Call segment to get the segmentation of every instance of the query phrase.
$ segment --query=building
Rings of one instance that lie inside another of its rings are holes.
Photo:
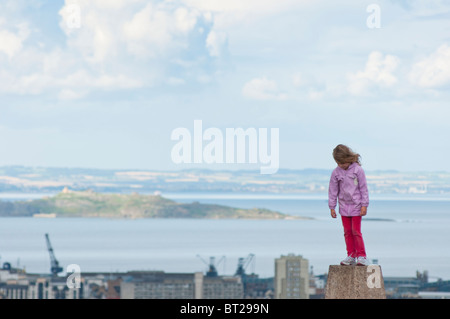
[[[275,299],[309,299],[309,262],[300,255],[289,254],[286,256],[282,256],[275,260],[275,276],[274,280],[275,292]]]
[[[78,286],[74,287],[68,283],[69,277],[37,274],[30,274],[10,268],[0,269],[0,299],[242,299],[244,295],[244,288],[241,276],[217,276],[205,275],[201,272],[195,273],[166,273],[162,271],[132,271],[124,273],[83,273],[80,277]]]
[[[434,291],[421,291],[419,292],[418,293],[418,297],[422,299],[450,299],[450,292]]]
[[[249,275],[245,274],[241,276],[244,286],[244,299],[273,299],[274,289],[274,277],[266,278],[261,278],[256,274],[253,273]]]
[[[204,276],[202,272],[194,273],[166,273],[162,271],[145,271],[141,272],[128,272],[122,279],[120,286],[120,295],[122,299],[239,299],[243,298],[243,285],[240,277],[234,276]]]
[[[325,297],[325,291],[326,287],[327,275],[315,275],[313,271],[313,266],[310,266],[309,283],[309,299],[324,299]]]
[[[6,262],[0,270],[0,299],[28,299],[28,282],[26,274],[24,270],[16,268],[11,267],[11,264]]]
[[[195,274],[183,273],[167,274],[162,271],[139,271],[127,273],[122,279],[120,286],[120,295],[122,299],[193,299],[197,289],[201,288],[195,283]]]
[[[212,277],[208,276],[205,276],[201,273],[196,273],[196,283],[201,285],[201,295],[199,294],[195,297],[198,299],[242,299],[244,295],[244,288],[241,277],[235,276],[216,276]]]

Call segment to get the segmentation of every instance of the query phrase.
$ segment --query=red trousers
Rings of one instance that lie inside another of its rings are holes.
[[[344,234],[347,252],[347,255],[353,257],[366,257],[365,247],[361,231],[361,224],[362,216],[353,216],[349,217],[345,216],[341,216],[344,230]]]

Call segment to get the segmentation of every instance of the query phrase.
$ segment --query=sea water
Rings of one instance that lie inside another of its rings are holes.
[[[330,217],[326,196],[190,194],[162,194],[181,203],[196,201],[245,208],[259,207],[275,210],[287,214],[307,217],[311,219],[269,220],[253,220],[229,219],[219,220],[197,219],[135,219],[81,218],[54,218],[8,217],[0,218],[0,263],[9,262],[14,267],[25,268],[28,273],[50,273],[50,259],[44,235],[49,234],[56,258],[64,269],[70,264],[78,264],[83,272],[124,272],[134,270],[159,270],[167,272],[205,272],[212,261],[220,275],[233,275],[237,268],[239,258],[247,258],[246,273],[257,273],[262,278],[274,277],[274,260],[282,255],[295,254],[307,259],[315,275],[327,273],[329,264],[338,264],[346,255],[342,224],[339,217],[335,219]],[[368,258],[377,260],[385,276],[415,277],[417,271],[427,270],[431,280],[439,278],[450,281],[450,201],[445,198],[389,198],[378,197],[371,200],[367,216],[363,218],[362,227]]]

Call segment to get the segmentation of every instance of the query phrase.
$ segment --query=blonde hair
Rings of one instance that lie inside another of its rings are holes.
[[[361,165],[360,158],[361,160],[361,158],[360,154],[354,152],[347,146],[342,144],[338,144],[333,150],[333,157],[335,161],[339,164],[351,163],[355,163],[355,162]]]

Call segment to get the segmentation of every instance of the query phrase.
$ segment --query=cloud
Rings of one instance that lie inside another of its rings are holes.
[[[251,19],[259,19],[282,12],[314,3],[312,0],[279,0],[275,1],[271,0],[218,0],[182,0],[180,1],[190,7],[194,7],[203,11],[213,13],[215,22],[219,29],[225,28],[237,23]]]
[[[376,87],[386,88],[391,87],[399,81],[394,74],[394,72],[399,64],[399,58],[392,55],[384,55],[380,52],[374,50],[369,56],[364,70],[349,75],[349,80],[348,91],[354,95],[366,95],[370,89]]]
[[[68,99],[79,98],[85,95],[89,90],[96,89],[102,90],[125,89],[139,88],[143,86],[142,82],[133,78],[121,74],[113,75],[102,75],[92,74],[82,68],[72,73],[62,74],[48,73],[43,70],[22,75],[13,75],[4,71],[0,72],[0,92],[19,94],[34,95],[40,94],[47,91],[55,90],[59,91],[58,97],[62,99]]]
[[[8,31],[0,22],[0,53],[6,54],[10,59],[16,55],[23,47],[23,43],[28,37],[30,32],[29,31],[27,24],[23,23],[16,26],[16,32]]]
[[[206,41],[206,45],[208,49],[211,56],[216,57],[220,57],[226,51],[227,41],[227,37],[226,33],[222,32],[218,32],[214,30],[211,30],[208,35]]]
[[[304,85],[305,85],[305,81],[304,76],[300,73],[295,73],[294,75],[293,73],[291,80],[292,78],[292,83],[294,87],[300,87]]]
[[[59,92],[58,97],[61,100],[73,100],[82,98],[85,94],[84,92],[78,92],[68,89],[63,89]]]
[[[129,56],[144,59],[170,58],[182,54],[188,50],[206,50],[204,30],[210,28],[210,16],[200,10],[170,2],[151,2],[136,0],[130,2],[122,1],[115,2],[114,6],[106,4],[104,0],[78,0],[81,28],[70,28],[70,21],[74,13],[68,9],[73,5],[71,1],[66,1],[65,5],[59,12],[62,18],[60,26],[67,35],[68,43],[72,49],[78,50],[87,59],[93,63],[102,63],[121,56]],[[204,41],[195,42],[196,36]]]
[[[409,79],[411,83],[422,88],[439,88],[450,83],[450,46],[446,44],[442,44],[437,50],[427,57],[416,63],[412,66],[412,70],[409,74]]]
[[[257,100],[283,100],[287,99],[287,95],[279,91],[277,84],[275,81],[267,79],[265,76],[260,78],[255,78],[246,83],[245,84],[242,90],[242,95],[247,98]]]
[[[177,2],[169,1],[119,0],[115,1],[99,0],[66,0],[63,6],[54,14],[59,16],[59,26],[65,36],[64,43],[41,37],[39,26],[30,25],[26,15],[18,15],[13,24],[0,11],[0,60],[3,64],[0,74],[0,92],[27,95],[32,95],[54,91],[59,99],[71,99],[83,97],[96,90],[129,89],[189,83],[205,83],[201,79],[215,77],[217,66],[209,62],[220,57],[227,49],[227,34],[213,30],[214,18],[209,12]],[[26,41],[34,36],[44,40],[40,42]]]
[[[153,57],[164,54],[170,54],[170,51],[176,51],[186,49],[187,47],[188,34],[193,31],[198,21],[201,17],[200,12],[182,7],[171,9],[166,8],[162,5],[156,5],[149,3],[141,10],[134,14],[130,21],[123,21],[123,37],[119,41],[123,42],[131,54]]]

